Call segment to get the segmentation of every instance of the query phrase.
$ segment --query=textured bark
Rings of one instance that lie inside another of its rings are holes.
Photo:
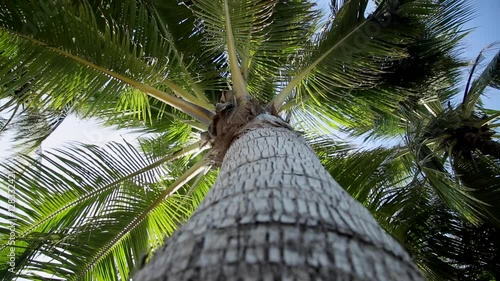
[[[137,281],[150,280],[371,280],[423,280],[419,272],[401,246],[385,233],[366,209],[352,198],[339,186],[322,166],[316,155],[300,136],[286,129],[262,128],[248,131],[232,145],[225,156],[217,182],[188,222],[177,231],[133,279]]]

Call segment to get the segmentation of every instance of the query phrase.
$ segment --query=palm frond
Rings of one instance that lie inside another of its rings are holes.
[[[456,155],[452,164],[457,173],[457,176],[464,185],[472,189],[471,195],[485,204],[479,206],[488,218],[495,223],[500,224],[500,212],[497,207],[500,202],[500,181],[498,177],[500,174],[500,161],[491,157],[482,155],[478,150],[470,155]]]
[[[111,92],[119,92],[131,86],[136,89],[136,103],[132,108],[141,107],[147,112],[145,92],[181,110],[186,110],[209,123],[211,115],[209,111],[152,87],[168,75],[175,76],[178,70],[170,60],[172,45],[167,39],[159,37],[157,23],[149,17],[150,13],[145,6],[135,1],[127,1],[128,7],[125,11],[130,13],[117,20],[105,8],[94,11],[92,6],[86,2],[62,5],[50,4],[49,9],[55,16],[29,19],[30,30],[21,24],[26,14],[47,8],[41,4],[19,1],[15,3],[3,4],[4,15],[0,21],[2,49],[6,49],[1,55],[3,67],[15,70],[13,74],[5,73],[0,81],[4,84],[9,84],[5,92],[10,93],[31,81],[30,88],[35,90],[33,94],[39,103],[57,108],[77,99],[81,103],[92,97],[98,98],[94,102],[117,99],[116,95],[104,94]],[[128,30],[130,20],[133,30]],[[128,22],[120,22],[125,17]]]
[[[177,147],[183,146],[188,143],[192,143],[200,139],[198,134],[198,139],[196,139],[196,135],[192,133],[191,129],[188,125],[184,124],[179,121],[174,121],[167,127],[162,132],[154,134],[149,134],[145,136],[138,139],[142,150],[149,155],[155,157],[161,157],[164,155],[169,155],[174,152],[179,148]],[[199,145],[199,142],[196,142],[196,145]]]
[[[498,85],[500,74],[500,51],[498,51],[483,71],[472,83],[469,88],[470,83],[475,69],[481,61],[483,57],[483,53],[488,50],[492,49],[500,45],[500,43],[494,43],[484,48],[477,57],[469,76],[464,95],[462,105],[464,112],[464,116],[468,117],[472,112],[477,105],[477,103],[484,91],[487,86],[489,86],[499,89]]]
[[[325,104],[332,107],[324,112],[354,136],[363,135],[372,138],[396,137],[404,134],[406,124],[400,112],[417,110],[425,104],[424,100],[438,97],[444,100],[456,94],[455,86],[460,75],[460,67],[464,65],[457,57],[459,49],[459,42],[467,33],[459,31],[460,27],[471,15],[469,4],[465,1],[441,1],[437,3],[424,5],[431,5],[433,9],[425,9],[432,14],[418,16],[422,2],[409,1],[401,11],[401,15],[388,13],[388,22],[380,32],[381,36],[386,32],[394,31],[393,39],[404,34],[408,37],[392,47],[402,51],[403,56],[398,58],[388,55],[388,57],[377,62],[371,53],[362,53],[362,60],[352,60],[374,65],[379,73],[372,76],[374,80],[352,77],[356,81],[363,81],[366,85],[356,84],[346,90],[343,86],[333,85],[321,87],[305,79],[308,89],[296,86],[288,103],[300,104],[302,102],[308,103],[310,107],[325,108]],[[359,47],[350,43],[350,48],[341,48],[332,54],[341,53],[356,55],[358,51],[363,52],[364,45]],[[332,77],[336,75],[347,73],[347,68],[335,70],[331,68]],[[355,71],[364,70],[366,66],[358,66]],[[390,21],[398,26],[391,30]],[[383,0],[378,9],[383,9]],[[342,58],[339,63],[345,64]],[[408,8],[408,13],[403,11]],[[342,3],[336,3],[337,7]]]
[[[62,124],[71,111],[71,108],[68,106],[60,110],[45,111],[41,113],[35,112],[30,108],[23,110],[13,121],[7,129],[13,129],[10,131],[14,131],[13,142],[15,142],[17,147],[22,149],[21,152],[26,154],[39,147],[42,143],[45,140]]]
[[[200,30],[204,35],[205,52],[221,52],[227,50],[226,62],[229,67],[225,70],[231,73],[234,85],[243,83],[249,86],[239,86],[262,100],[267,101],[276,93],[275,89],[287,81],[288,69],[295,61],[296,55],[309,45],[308,38],[311,38],[316,29],[316,21],[319,17],[319,13],[309,1],[301,0],[284,2],[280,1],[195,1],[192,7],[200,21]],[[231,32],[226,32],[228,22],[231,26]],[[243,79],[240,81],[240,73]]]
[[[436,187],[436,183],[427,176],[423,176],[420,171],[415,165],[415,160],[409,150],[402,147],[393,149],[380,148],[369,151],[347,151],[340,153],[332,153],[327,157],[322,158],[325,166],[330,172],[349,193],[369,209],[381,225],[405,247],[424,274],[428,280],[442,280],[455,279],[460,280],[464,276],[474,276],[480,272],[488,272],[487,268],[479,266],[479,260],[495,264],[491,259],[495,257],[493,253],[497,248],[494,236],[482,237],[495,233],[495,229],[488,220],[479,222],[474,225],[464,221],[461,210],[456,211],[454,206],[449,207],[449,202],[445,202],[440,189]],[[488,229],[487,233],[473,233],[481,229]],[[450,189],[450,182],[445,182],[441,185]],[[446,175],[438,174],[441,180]],[[475,195],[476,190],[472,190],[470,195]]]
[[[142,254],[160,245],[165,234],[170,234],[194,209],[193,201],[185,196],[187,188],[179,189],[202,170],[203,161],[193,165],[183,161],[163,166],[169,162],[189,154],[199,146],[195,144],[160,159],[147,158],[129,145],[112,143],[105,148],[87,145],[75,146],[55,152],[46,152],[43,156],[43,165],[35,159],[25,156],[3,164],[1,201],[7,204],[9,184],[15,184],[17,211],[13,214],[16,218],[16,270],[15,275],[9,271],[6,262],[0,269],[6,281],[13,276],[29,276],[29,272],[49,274],[61,278],[84,277],[86,281],[95,278],[114,280],[119,277],[127,279],[131,268],[137,265]],[[3,221],[0,230],[2,236],[10,234],[9,225]],[[9,219],[9,210],[2,205],[2,219]],[[185,172],[174,182],[169,177]],[[2,244],[0,252],[7,253],[10,249]]]
[[[443,143],[442,139],[448,139],[445,131],[437,134],[436,138],[425,137],[412,139],[413,136],[423,136],[420,133],[408,134],[406,141],[416,166],[416,176],[422,177],[424,181],[429,181],[428,185],[433,188],[435,193],[446,206],[460,214],[467,220],[477,225],[487,215],[481,211],[485,203],[473,196],[473,187],[464,186],[457,177],[456,173],[451,166],[449,157],[453,147],[447,147],[448,151],[443,151],[441,144]],[[417,127],[413,129],[418,132],[429,128]]]
[[[303,55],[308,58],[302,63],[303,69],[299,69],[293,79],[279,94],[273,101],[275,108],[281,108],[282,104],[292,93],[296,87],[305,87],[303,92],[315,97],[332,93],[331,88],[353,88],[366,87],[376,81],[376,76],[382,72],[380,61],[389,58],[395,60],[405,57],[406,53],[397,46],[412,36],[408,29],[405,36],[397,32],[395,22],[396,15],[394,11],[400,7],[392,7],[384,4],[367,20],[364,15],[367,1],[357,1],[345,2],[328,29],[319,38],[317,48]],[[358,57],[363,57],[362,63],[354,66],[354,62]],[[392,22],[388,21],[387,13],[391,16]]]
[[[248,74],[241,72],[248,70],[249,53],[251,41],[254,36],[255,32],[262,29],[266,21],[270,16],[277,1],[241,1],[224,0],[220,1],[195,1],[193,9],[200,20],[200,28],[204,33],[205,45],[209,51],[214,51],[227,50],[227,60],[235,93],[238,98],[242,98],[247,95],[248,91],[244,77]],[[241,65],[246,62],[246,66]]]
[[[425,175],[425,179],[429,180],[430,184],[435,190],[439,197],[443,200],[445,204],[465,217],[465,219],[473,223],[478,224],[484,214],[482,214],[479,206],[485,205],[485,203],[476,198],[471,194],[473,190],[465,186],[461,185],[447,173],[438,171],[430,168],[422,167],[422,171]]]
[[[457,259],[462,253],[464,245],[458,236],[461,230],[461,225],[458,217],[445,206],[432,192],[426,181],[415,180],[408,185],[391,193],[386,196],[379,212],[382,215],[375,215],[387,231],[393,235],[408,251],[428,280],[445,280],[458,278],[463,272],[457,265]],[[392,216],[386,215],[392,213]]]
[[[241,63],[244,74],[246,69],[249,91],[251,95],[267,102],[271,101],[279,90],[283,88],[289,81],[290,72],[293,68],[293,64],[301,60],[302,51],[311,48],[314,33],[318,31],[320,14],[315,5],[315,4],[305,0],[297,0],[293,1],[277,1],[270,16],[266,21],[261,29],[254,34],[250,42],[246,57],[249,57]]]
[[[397,158],[399,148],[390,149],[382,148],[378,148],[373,150],[367,150],[349,151],[345,153],[341,153],[325,161],[325,166],[346,191],[370,210],[374,213],[379,207],[380,201],[385,198],[388,188],[394,189],[407,184],[408,179],[411,175],[410,171],[405,168],[403,160]]]
[[[177,79],[171,80],[177,84],[193,91],[197,97],[203,96],[208,98],[213,105],[220,100],[220,92],[227,90],[229,82],[227,75],[227,66],[225,58],[224,51],[209,51],[202,42],[204,42],[204,33],[200,31],[200,27],[198,18],[192,10],[192,2],[188,1],[181,2],[176,0],[151,0],[146,3],[150,5],[159,22],[160,30],[165,37],[172,38],[172,44],[176,46],[173,51],[175,56],[179,55],[178,64],[184,70],[183,74]]]

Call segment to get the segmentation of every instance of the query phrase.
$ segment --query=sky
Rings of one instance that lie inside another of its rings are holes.
[[[116,130],[99,126],[95,121],[90,120],[83,121],[73,117],[69,117],[43,144],[43,150],[56,147],[60,147],[66,142],[76,141],[93,144],[104,144],[111,141],[121,141],[124,139],[132,143],[138,134],[130,134],[125,130]],[[500,11],[500,0],[471,0],[476,9],[476,16],[463,27],[467,29],[475,28],[464,41],[464,50],[463,57],[472,61],[481,50],[487,45],[496,41],[500,41],[500,20],[498,16],[498,11]],[[0,163],[12,156],[12,146],[7,135],[5,136],[0,136]],[[496,92],[490,93],[484,101],[487,107],[496,109],[500,109],[500,93]],[[318,5],[324,9],[328,9],[330,0],[319,0]],[[490,52],[485,62],[489,61],[495,52]],[[467,75],[466,71],[463,76]],[[368,7],[368,11],[372,8]]]
[[[477,0],[473,1],[476,11],[476,15],[472,21],[468,22],[465,26],[467,28],[475,28],[465,39],[465,48],[464,57],[471,59],[475,58],[484,47],[494,42],[500,42],[500,19],[499,15],[500,9],[500,0]],[[492,93],[491,88],[483,101],[487,107],[500,110],[500,93],[497,91]],[[486,55],[485,62],[489,62],[495,53],[490,51]],[[498,47],[494,50],[498,51]]]

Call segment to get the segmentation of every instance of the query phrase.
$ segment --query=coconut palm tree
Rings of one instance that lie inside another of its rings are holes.
[[[462,251],[453,258],[443,252],[442,256],[448,257],[463,269],[463,275],[456,278],[462,280],[468,279],[487,280],[500,278],[499,265],[497,260],[500,243],[497,235],[500,228],[500,214],[497,207],[500,202],[500,144],[497,139],[498,135],[495,129],[498,125],[500,111],[484,108],[480,100],[487,87],[498,90],[500,73],[500,51],[495,55],[480,75],[473,79],[474,71],[483,56],[482,51],[474,63],[466,85],[461,103],[454,107],[447,103],[432,102],[427,104],[426,110],[421,114],[418,122],[409,125],[408,140],[420,169],[435,190],[440,202],[447,207],[449,213],[455,213],[454,224],[458,224],[459,231],[454,236],[458,238]]]
[[[412,106],[408,103],[402,104],[398,124],[395,119],[369,131],[370,137],[388,136],[387,132],[398,132],[398,127],[406,131],[405,142],[396,146],[368,151],[341,153],[331,150],[323,160],[325,166],[344,188],[371,211],[381,225],[405,247],[428,280],[498,280],[500,276],[498,258],[500,250],[500,215],[497,207],[500,202],[500,163],[496,128],[500,111],[485,108],[480,101],[488,86],[493,90],[499,90],[498,79],[500,75],[500,51],[496,54],[479,75],[474,79],[475,72],[486,50],[496,46],[492,45],[481,52],[473,64],[465,86],[466,90],[461,90],[453,83],[446,87],[429,87],[426,95],[433,98],[421,99],[421,104]],[[451,102],[453,96],[460,96],[460,103],[452,107]],[[362,130],[358,134],[367,132]]]
[[[427,280],[496,280],[498,275],[498,250],[500,245],[498,238],[498,226],[491,220],[486,219],[472,223],[465,219],[463,214],[447,205],[431,181],[420,172],[414,158],[402,147],[394,148],[379,148],[375,150],[344,153],[334,152],[330,157],[322,159],[325,165],[335,161],[336,166],[329,165],[329,171],[348,192],[370,210],[380,224],[405,247],[414,261],[422,271]],[[447,196],[453,197],[453,184],[441,184],[449,189]],[[466,197],[468,203],[472,201]]]
[[[110,144],[104,148],[81,144],[43,154],[41,162],[24,154],[2,165],[3,200],[1,261],[2,278],[9,280],[18,276],[35,280],[125,280],[146,261],[152,260],[135,276],[135,280],[240,279],[320,279],[342,278],[391,280],[421,280],[421,275],[403,249],[378,225],[372,216],[334,181],[306,140],[321,153],[329,142],[327,136],[338,124],[368,128],[378,116],[393,114],[400,104],[419,97],[413,86],[421,86],[422,77],[408,77],[403,83],[395,75],[412,61],[416,70],[421,65],[455,65],[451,50],[462,35],[458,29],[467,18],[467,4],[463,1],[400,0],[378,1],[373,13],[367,14],[367,0],[333,1],[331,19],[322,25],[321,14],[310,1],[160,1],[152,0],[100,1],[20,1],[0,3],[0,75],[2,111],[10,113],[2,128],[21,128],[23,118],[38,116],[44,126],[24,134],[34,148],[69,114],[99,118],[109,124],[147,132],[139,149],[127,144]],[[410,48],[422,41],[440,43],[424,49]],[[161,245],[165,236],[171,236],[152,258],[151,252]],[[424,77],[435,70],[422,68]]]

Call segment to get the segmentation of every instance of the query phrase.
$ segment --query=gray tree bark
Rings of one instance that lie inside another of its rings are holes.
[[[281,280],[423,280],[420,273],[401,246],[381,229],[368,210],[348,195],[333,179],[323,167],[315,153],[297,133],[282,128],[261,128],[249,131],[233,143],[225,156],[217,182],[188,222],[168,239],[165,246],[159,250],[148,264],[135,275],[134,280]]]

